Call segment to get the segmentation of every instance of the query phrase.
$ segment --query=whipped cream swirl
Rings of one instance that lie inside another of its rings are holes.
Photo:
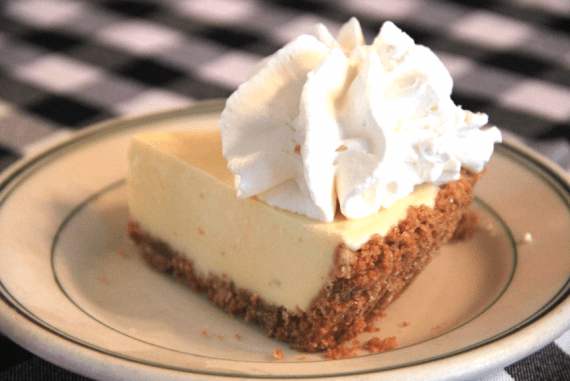
[[[416,185],[427,182],[438,185],[459,179],[461,166],[479,173],[492,154],[495,143],[501,141],[500,131],[495,127],[485,127],[488,121],[487,115],[464,110],[451,101],[452,78],[442,63],[430,49],[414,43],[413,39],[390,22],[385,23],[371,45],[365,45],[360,24],[353,18],[342,27],[336,40],[322,24],[316,25],[310,33],[302,35],[260,63],[248,80],[229,97],[220,122],[223,144],[223,153],[236,180],[237,195],[242,198],[254,196],[274,206],[302,214],[321,221],[333,221],[338,203],[342,215],[352,219],[365,217],[412,193]]]

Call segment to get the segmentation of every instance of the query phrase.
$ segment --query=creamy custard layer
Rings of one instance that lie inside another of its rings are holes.
[[[212,273],[232,280],[237,286],[257,294],[265,300],[293,311],[297,308],[305,310],[327,282],[329,274],[334,267],[335,251],[340,243],[355,251],[374,234],[385,235],[391,227],[406,216],[407,207],[424,204],[432,208],[439,188],[427,185],[420,187],[411,195],[398,201],[388,209],[362,219],[349,220],[337,215],[333,223],[325,223],[273,207],[254,199],[236,199],[233,174],[226,168],[227,163],[221,153],[221,139],[219,131],[190,131],[186,132],[162,132],[142,134],[134,140],[129,151],[130,164],[128,202],[132,219],[153,236],[162,240],[192,261],[198,274]]]

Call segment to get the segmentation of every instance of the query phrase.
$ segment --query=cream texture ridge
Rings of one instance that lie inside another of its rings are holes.
[[[251,76],[228,100],[220,122],[223,144],[223,153],[235,178],[237,196],[244,199],[255,196],[271,205],[305,215],[320,221],[334,221],[338,205],[345,218],[358,219],[372,215],[382,208],[389,208],[398,200],[412,193],[418,184],[427,183],[438,186],[460,178],[461,167],[479,173],[492,155],[494,143],[502,141],[497,127],[487,127],[487,115],[464,110],[451,100],[452,79],[443,64],[430,49],[420,45],[390,22],[385,23],[371,45],[366,45],[358,21],[354,18],[342,26],[336,39],[320,23],[310,32],[299,37],[260,63]]]
[[[137,222],[143,230],[169,244],[177,252],[182,253],[191,260],[196,273],[204,275],[211,273],[226,277],[242,288],[253,291],[266,301],[294,311],[298,308],[305,310],[330,280],[329,276],[335,267],[335,254],[340,244],[356,251],[375,234],[385,235],[391,227],[406,217],[409,206],[427,205],[432,208],[439,188],[434,186],[424,186],[395,203],[391,208],[362,219],[348,220],[338,213],[333,223],[325,223],[251,199],[236,200],[233,175],[226,167],[227,163],[221,153],[221,140],[219,131],[203,132],[165,132],[142,134],[133,141],[129,153],[130,167],[128,201],[131,219]]]

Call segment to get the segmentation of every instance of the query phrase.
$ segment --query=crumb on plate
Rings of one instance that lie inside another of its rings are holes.
[[[382,339],[375,337],[367,341],[361,348],[373,353],[386,351],[391,350],[397,348],[397,340],[395,336]]]

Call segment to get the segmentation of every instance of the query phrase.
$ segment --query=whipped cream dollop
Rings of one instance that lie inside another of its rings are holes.
[[[479,173],[491,157],[495,143],[501,141],[501,132],[495,127],[485,127],[488,121],[487,115],[464,110],[451,100],[452,78],[442,63],[430,49],[414,43],[413,39],[390,22],[385,22],[371,45],[365,45],[360,23],[353,18],[341,27],[336,40],[323,24],[316,25],[310,33],[300,36],[260,63],[248,79],[228,99],[220,121],[224,156],[228,161],[228,167],[235,175],[238,198],[255,196],[271,205],[302,214],[321,221],[333,221],[338,203],[342,214],[351,219],[365,217],[413,192],[415,186],[426,182],[438,185],[459,179],[461,166]]]

